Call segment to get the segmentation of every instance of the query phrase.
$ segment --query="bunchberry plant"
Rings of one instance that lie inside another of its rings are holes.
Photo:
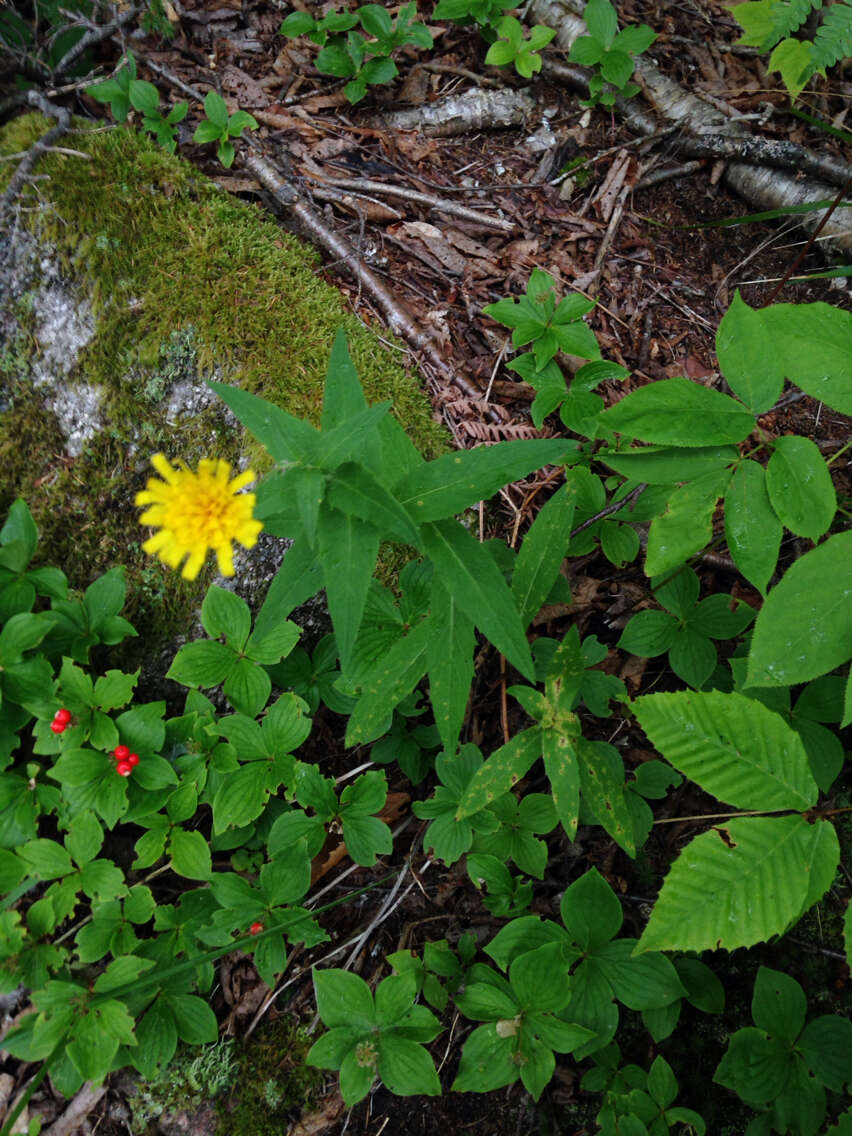
[[[495,33],[497,37],[490,47],[485,58],[485,63],[489,65],[502,66],[513,64],[517,73],[525,78],[529,78],[542,69],[542,60],[539,52],[554,38],[556,30],[542,25],[537,25],[530,29],[529,35],[524,35],[524,28],[514,16],[504,16],[496,26]]]
[[[826,1089],[842,1093],[852,1080],[852,1021],[838,1015],[825,1014],[806,1022],[807,1000],[800,983],[785,974],[761,965],[756,978],[751,1006],[755,1026],[737,1030],[730,1039],[727,1050],[714,1075],[715,1081],[729,1088],[759,1113],[748,1127],[748,1136],[768,1136],[772,1132],[792,1133],[796,1136],[813,1136],[822,1129],[826,1114]]]
[[[701,688],[715,671],[718,653],[712,641],[733,639],[742,634],[754,618],[755,612],[748,604],[733,601],[730,596],[719,592],[699,602],[700,580],[692,568],[685,566],[679,570],[651,582],[655,599],[665,610],[646,609],[634,615],[625,628],[618,642],[621,649],[645,658],[654,658],[667,653],[669,665],[674,673],[692,687]]]
[[[639,91],[639,87],[629,81],[635,67],[634,56],[643,53],[657,39],[656,34],[648,25],[632,26],[618,32],[618,15],[610,0],[589,0],[582,13],[589,34],[578,38],[572,45],[568,58],[573,62],[594,68],[594,72],[589,81],[590,98],[583,105],[612,107],[617,96],[630,97]]]
[[[174,154],[177,146],[177,126],[185,118],[188,111],[188,103],[184,102],[176,103],[165,116],[159,109],[160,97],[156,87],[147,81],[131,78],[128,85],[128,94],[130,105],[142,115],[142,125],[144,129],[153,134],[158,144],[170,153]]]
[[[318,1011],[328,1030],[313,1046],[306,1057],[309,1064],[340,1070],[340,1089],[345,1105],[351,1106],[366,1096],[377,1076],[389,1091],[397,1095],[440,1095],[441,1088],[432,1058],[424,1046],[435,1039],[442,1030],[440,1023],[426,1007],[416,1004],[418,985],[413,972],[390,977],[380,982],[374,994],[361,977],[341,970],[314,970],[314,985]]]
[[[136,63],[132,52],[127,52],[122,58],[112,77],[86,88],[86,93],[101,103],[108,103],[114,119],[121,124],[125,122],[131,107],[130,92],[130,84],[137,79]]]
[[[432,37],[425,25],[416,20],[416,4],[412,2],[401,6],[395,20],[382,5],[375,4],[362,5],[353,12],[333,12],[318,20],[304,12],[293,12],[281,23],[281,33],[288,37],[306,36],[321,47],[315,62],[319,73],[349,80],[343,89],[350,103],[356,104],[365,97],[368,86],[390,83],[399,73],[391,55],[394,51],[406,45],[429,49],[432,45]],[[354,30],[359,24],[366,35]]]
[[[512,0],[439,0],[433,12],[433,19],[440,20],[446,19],[458,24],[476,23],[485,34],[490,33],[492,37],[506,10],[517,7]]]
[[[254,130],[258,128],[258,123],[252,115],[244,111],[238,111],[229,116],[224,99],[215,91],[209,91],[205,98],[204,105],[206,117],[198,125],[193,136],[193,141],[200,143],[217,142],[217,158],[225,168],[230,168],[234,161],[235,151],[232,139],[239,137],[244,129]]]

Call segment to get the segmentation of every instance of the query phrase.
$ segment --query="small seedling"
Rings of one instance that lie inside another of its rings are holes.
[[[200,143],[218,142],[217,156],[224,168],[230,168],[234,161],[235,150],[231,139],[239,137],[244,129],[254,130],[258,128],[258,123],[252,115],[244,111],[239,111],[229,116],[227,107],[223,98],[215,91],[211,91],[206,95],[204,105],[206,118],[201,121],[194,132],[193,141]]]
[[[538,52],[554,38],[556,30],[542,25],[537,25],[532,28],[528,37],[524,37],[524,29],[515,17],[505,16],[497,26],[496,31],[499,38],[491,45],[485,59],[486,64],[500,66],[513,63],[518,74],[525,78],[529,78],[535,73],[541,70],[542,60]]]
[[[639,91],[639,87],[629,81],[635,67],[634,56],[646,50],[657,39],[656,34],[648,25],[634,26],[618,31],[617,12],[609,0],[589,0],[583,14],[589,34],[578,38],[571,47],[569,58],[572,62],[596,69],[589,81],[590,98],[583,104],[589,106],[602,105],[611,108],[617,96],[630,97]]]

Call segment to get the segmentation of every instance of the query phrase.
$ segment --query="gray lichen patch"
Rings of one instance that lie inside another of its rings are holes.
[[[16,222],[21,243],[0,259],[0,482],[0,517],[17,495],[26,498],[42,532],[41,561],[59,564],[79,589],[116,563],[127,566],[129,616],[143,633],[134,645],[150,652],[160,635],[189,630],[214,565],[192,585],[144,554],[134,497],[153,473],[149,456],[160,451],[193,467],[201,457],[222,457],[238,468],[248,463],[262,474],[265,455],[206,386],[210,377],[254,391],[301,417],[317,420],[332,341],[342,326],[369,401],[392,398],[396,415],[427,456],[447,446],[416,378],[402,366],[403,353],[391,351],[345,307],[341,295],[317,274],[317,256],[257,209],[230,198],[190,166],[125,128],[95,131],[81,123],[89,163],[68,155],[49,154],[38,163],[44,179],[24,201]],[[253,551],[240,558],[237,590],[256,608],[276,561]],[[0,155],[26,149],[49,125],[31,114],[0,128]],[[0,190],[14,163],[0,162]]]

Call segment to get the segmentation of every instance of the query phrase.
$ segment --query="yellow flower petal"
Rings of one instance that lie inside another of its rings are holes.
[[[172,464],[160,453],[150,459],[163,480],[149,478],[145,490],[136,494],[135,501],[138,506],[150,506],[140,517],[140,523],[155,526],[160,530],[143,543],[143,550],[157,556],[170,567],[176,568],[185,561],[181,574],[187,579],[196,579],[209,552],[214,550],[222,575],[233,575],[233,541],[247,548],[253,547],[263,526],[252,515],[256,494],[238,492],[254,480],[253,471],[247,470],[230,480],[231,466],[222,459],[202,459],[195,473],[181,461]]]

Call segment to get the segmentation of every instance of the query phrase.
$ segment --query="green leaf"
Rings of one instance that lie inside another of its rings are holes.
[[[678,628],[678,620],[669,613],[650,609],[641,611],[631,617],[617,643],[618,648],[643,658],[654,658],[668,651],[673,645],[676,639]]]
[[[98,1010],[90,1009],[86,1014],[76,1020],[73,1033],[73,1039],[68,1042],[66,1052],[74,1066],[82,1077],[99,1082],[106,1075],[118,1050],[119,1042],[105,1031]]]
[[[703,550],[710,541],[713,533],[712,520],[719,498],[725,493],[732,474],[725,470],[720,473],[706,474],[675,490],[669,499],[665,512],[652,521],[647,543],[645,572],[648,576],[655,576],[670,571],[682,564],[691,556]]]
[[[271,680],[266,670],[245,658],[237,658],[223,685],[223,692],[234,707],[242,713],[252,716],[259,714],[266,704],[271,691]]]
[[[132,1052],[132,1059],[134,1064],[144,1076],[153,1077],[157,1070],[165,1067],[171,1060],[176,1050],[178,1038],[173,1015],[163,999],[158,997],[136,1027],[137,1048]]]
[[[28,867],[28,873],[37,876],[43,880],[49,880],[69,874],[73,869],[71,859],[64,847],[54,841],[47,839],[37,839],[24,844],[19,850],[19,854]]]
[[[541,732],[539,728],[533,727],[516,735],[491,755],[470,780],[458,806],[455,818],[460,819],[471,816],[500,796],[518,782],[541,754]]]
[[[632,822],[624,792],[624,774],[622,760],[616,749],[604,742],[594,741],[581,737],[577,739],[577,749],[580,757],[581,789],[583,799],[597,820],[630,857],[634,857],[636,853]]]
[[[590,35],[609,48],[614,41],[617,31],[617,15],[614,6],[607,0],[588,0],[583,13],[583,18]]]
[[[419,531],[407,512],[367,469],[355,462],[348,462],[338,467],[328,484],[326,499],[333,508],[368,522],[380,530],[386,538],[417,546],[419,542]]]
[[[317,531],[317,551],[322,566],[326,592],[342,669],[345,673],[351,663],[356,637],[362,618],[370,581],[375,565],[380,539],[378,530],[356,518],[324,505],[320,510]]]
[[[192,879],[208,880],[212,872],[210,849],[203,835],[197,831],[188,832],[180,828],[174,828],[171,834],[169,848],[173,869],[177,874]]]
[[[464,718],[474,672],[474,660],[475,634],[472,622],[459,607],[449,590],[444,587],[437,576],[432,581],[430,631],[426,648],[426,660],[429,677],[429,695],[435,720],[444,749],[448,752],[455,752]]]
[[[373,740],[382,732],[382,727],[397,704],[411,692],[426,670],[426,652],[433,630],[428,619],[416,624],[407,636],[395,642],[364,676],[362,695],[350,717],[346,734],[346,745],[352,745]]]
[[[745,304],[737,290],[728,310],[720,323],[716,337],[716,348],[720,366],[731,389],[757,415],[769,410],[779,398],[784,384],[786,358],[779,348],[776,335],[767,316],[773,308],[752,309]],[[811,340],[811,351],[815,347]]]
[[[225,775],[218,788],[213,799],[214,832],[219,833],[230,827],[238,828],[248,824],[259,816],[267,803],[270,793],[267,761],[253,761],[245,764],[240,769]]]
[[[852,589],[852,531],[835,534],[794,562],[777,586],[771,590],[756,620],[748,662],[746,686],[785,686],[808,681],[843,665],[852,655],[852,605],[849,600]]]
[[[755,1107],[775,1099],[783,1089],[789,1077],[791,1062],[790,1047],[781,1040],[767,1038],[761,1029],[745,1028],[737,1031],[731,1038],[726,1052],[714,1075],[714,1081],[734,1090],[745,1101]]]
[[[23,561],[21,565],[21,569],[25,568],[34,555],[38,541],[38,530],[27,505],[23,499],[18,498],[11,505],[0,532],[0,545],[6,546],[13,542],[20,542],[23,549]]]
[[[674,965],[680,979],[687,991],[687,999],[691,1004],[705,1013],[723,1013],[725,1006],[725,991],[719,979],[710,968],[699,960],[684,956],[674,960]]]
[[[209,587],[203,602],[201,612],[202,625],[211,639],[225,638],[228,643],[237,650],[242,650],[248,638],[251,624],[251,617],[249,608],[246,602],[232,592],[213,584]]]
[[[852,1081],[852,1024],[848,1019],[835,1015],[823,1015],[809,1022],[798,1038],[797,1047],[806,1065],[816,1079],[835,1092],[842,1092],[844,1085]]]
[[[451,1087],[455,1092],[488,1092],[514,1083],[519,1078],[519,1067],[513,1060],[514,1048],[511,1038],[501,1037],[497,1031],[497,1023],[491,1022],[475,1029],[465,1043],[457,1075]]]
[[[661,693],[641,697],[632,703],[637,719],[651,741],[669,762],[719,800],[742,809],[806,809],[816,803],[818,793],[801,739],[781,716],[741,694],[714,691]]]
[[[852,313],[845,309],[821,302],[804,304],[778,304],[762,310],[778,355],[783,359],[786,376],[808,394],[843,414],[852,415]]]
[[[818,447],[811,439],[793,435],[779,437],[766,469],[766,487],[772,505],[781,522],[798,536],[815,539],[823,535],[830,526],[837,508],[836,495],[828,469]]]
[[[637,950],[701,950],[749,946],[783,933],[802,914],[806,905],[816,901],[830,884],[839,858],[839,848],[834,827],[824,820],[812,825],[799,815],[778,817],[734,818],[720,824],[694,839],[680,855],[670,870]]]
[[[216,382],[208,382],[208,386],[223,400],[241,422],[267,450],[275,462],[310,462],[316,450],[319,434],[310,424],[289,414],[270,402],[241,389]]]
[[[577,445],[564,440],[534,439],[508,442],[504,445],[483,447],[444,455],[412,471],[394,489],[395,496],[408,511],[418,524],[450,517],[479,502],[490,498],[504,486],[544,466],[558,463]]]
[[[764,595],[777,563],[783,530],[783,526],[772,506],[766,486],[766,475],[762,466],[751,460],[743,460],[736,468],[726,493],[724,510],[726,539],[730,553],[739,571]]]
[[[318,1014],[328,1028],[346,1026],[369,1030],[375,1024],[375,1010],[373,996],[366,982],[352,973],[338,969],[318,970],[314,967],[313,978]]]
[[[150,117],[157,116],[160,99],[156,86],[146,81],[135,79],[130,81],[129,88],[129,99],[135,109]]]
[[[637,940],[619,939],[601,946],[593,957],[594,964],[608,981],[616,998],[630,1009],[641,1010],[660,1008],[679,1001],[686,992],[671,962],[664,955],[653,952],[631,958]]]
[[[165,996],[165,1001],[172,1013],[179,1038],[190,1045],[202,1045],[214,1043],[218,1037],[218,1025],[216,1017],[209,1004],[199,997],[185,994],[172,994]]]
[[[560,910],[562,919],[572,939],[584,953],[594,952],[617,935],[623,923],[623,912],[618,898],[596,868],[592,868],[566,888],[561,901]]]
[[[571,842],[575,839],[579,816],[580,786],[580,769],[577,751],[572,738],[559,729],[542,730],[541,745],[545,768],[550,784],[553,802],[560,821],[566,834]]]
[[[661,447],[643,447],[623,450],[617,453],[601,454],[599,459],[606,465],[632,480],[657,485],[676,484],[722,470],[737,460],[738,452],[734,446],[714,446],[689,448]]]
[[[458,605],[491,642],[527,679],[534,680],[535,671],[528,644],[512,597],[500,571],[490,554],[456,521],[444,521],[424,526],[422,532],[425,549],[435,565],[436,572],[444,579],[452,581],[454,598]]]
[[[565,485],[555,492],[540,511],[525,537],[513,571],[511,589],[520,614],[521,625],[526,628],[545,602],[559,573],[569,542],[576,504],[576,491],[572,484],[569,471]]]
[[[11,616],[0,631],[0,659],[5,669],[19,662],[25,652],[37,646],[51,629],[52,621],[40,614],[22,612]]]
[[[193,141],[200,144],[203,144],[219,140],[222,136],[222,128],[218,126],[206,118],[199,123],[193,135]]]
[[[600,421],[606,428],[628,436],[663,445],[695,447],[715,446],[742,441],[754,428],[754,417],[739,403],[730,397],[681,377],[654,382],[631,393],[601,415]]]
[[[212,687],[223,683],[236,662],[236,656],[233,650],[224,644],[211,640],[204,640],[187,644],[180,648],[166,676],[186,686],[195,686]]]
[[[389,1031],[379,1036],[378,1044],[378,1071],[384,1085],[395,1095],[406,1096],[417,1094],[441,1095],[441,1087],[432,1058],[423,1046]]]
[[[77,864],[81,866],[90,862],[97,854],[103,843],[103,832],[101,826],[93,812],[87,809],[76,816],[72,821],[65,839],[66,848]]]
[[[789,976],[761,965],[756,978],[751,1007],[754,1024],[764,1030],[771,1036],[787,1042],[792,1046],[803,1028],[805,1021],[807,1002],[804,992],[798,982]]]
[[[212,89],[206,96],[204,102],[204,107],[205,113],[208,119],[221,130],[227,129],[229,116],[226,104],[224,100],[220,94]]]

